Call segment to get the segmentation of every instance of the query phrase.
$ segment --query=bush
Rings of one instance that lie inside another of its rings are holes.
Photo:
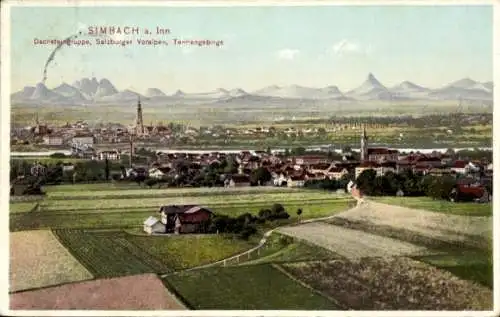
[[[273,212],[269,209],[264,209],[264,208],[260,210],[258,214],[259,218],[264,220],[264,221],[269,219],[271,217],[272,213]]]
[[[158,183],[158,181],[157,180],[152,178],[149,178],[145,180],[145,184],[149,187],[150,187],[150,188]]]
[[[51,154],[50,157],[53,158],[66,158],[66,155],[65,154],[60,152],[58,152]]]
[[[252,224],[248,224],[244,226],[243,227],[239,233],[238,232],[238,237],[241,239],[248,240],[249,237],[257,232],[256,226]]]

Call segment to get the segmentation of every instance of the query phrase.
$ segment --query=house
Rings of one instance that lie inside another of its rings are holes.
[[[99,160],[103,160],[107,159],[110,160],[120,160],[120,154],[118,151],[114,150],[115,151],[103,151],[98,154],[98,158]]]
[[[63,172],[68,172],[73,171],[75,166],[73,165],[75,164],[69,163],[63,163],[62,169],[63,167]]]
[[[348,170],[346,168],[338,167],[332,167],[324,174],[331,179],[335,179],[338,180],[342,178],[345,175],[349,174]]]
[[[166,232],[166,228],[165,224],[164,224],[155,217],[151,216],[144,221],[143,226],[144,231],[149,234],[160,233],[164,233]]]
[[[466,174],[466,170],[467,162],[466,162],[462,160],[458,160],[456,161],[455,161],[451,168],[451,171],[453,171],[458,174]]]
[[[329,169],[331,165],[327,163],[322,163],[324,164],[318,164],[310,165],[309,168],[309,172],[316,174],[319,173],[325,173]]]
[[[238,174],[240,175],[232,175],[230,178],[229,187],[245,187],[250,186],[250,178],[248,175],[242,174]]]
[[[326,164],[330,161],[327,157],[323,156],[311,155],[306,155],[302,156],[297,156],[293,158],[295,164],[300,166],[305,165],[309,165]]]
[[[59,146],[63,145],[64,141],[62,135],[58,134],[51,134],[47,135],[44,135],[43,138],[44,144],[52,146]]]
[[[93,145],[94,143],[94,136],[91,134],[76,134],[72,139],[72,143],[74,144],[89,145]]]
[[[184,233],[199,233],[206,232],[208,228],[208,224],[213,214],[213,212],[207,208],[196,205],[170,205],[166,206],[162,206],[159,211],[162,219],[161,223],[165,223],[166,232],[173,232],[177,234]]]
[[[133,177],[142,176],[147,177],[148,175],[148,171],[146,168],[142,167],[137,167],[133,168],[130,168],[126,170],[126,176],[129,177]]]
[[[377,176],[382,176],[386,174],[388,172],[396,172],[396,163],[394,162],[390,162],[378,163],[367,161],[369,162],[363,162],[360,166],[356,167],[355,172],[355,178],[359,178],[358,177],[363,171],[371,169],[375,171]]]
[[[286,184],[287,182],[287,177],[285,177],[284,173],[278,173],[280,174],[274,173],[273,174],[273,182],[274,186],[282,186]]]
[[[368,148],[367,150],[368,160],[370,161],[377,162],[381,162],[385,161],[394,162],[398,160],[398,155],[399,151],[387,148]]]
[[[450,201],[467,201],[488,202],[489,200],[489,194],[485,188],[481,186],[475,185],[469,185],[459,184],[455,188],[450,195]]]
[[[149,169],[149,177],[153,178],[160,179],[168,174],[172,169],[169,167],[157,167]]]
[[[287,186],[290,187],[302,187],[305,185],[305,181],[306,181],[305,177],[301,175],[292,175],[294,176],[289,176],[287,180]]]

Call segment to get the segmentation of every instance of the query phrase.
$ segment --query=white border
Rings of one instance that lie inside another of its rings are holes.
[[[194,6],[214,7],[231,6],[301,6],[352,5],[360,6],[373,5],[417,5],[421,6],[430,5],[436,6],[457,5],[494,5],[494,59],[493,63],[494,83],[500,82],[500,6],[499,0],[478,0],[474,1],[454,0],[429,1],[425,0],[399,0],[381,1],[377,0],[329,1],[258,1],[162,1],[149,1],[81,0],[77,1],[65,0],[14,1],[10,0],[1,2],[1,86],[1,136],[0,141],[1,153],[0,168],[1,172],[0,201],[4,211],[0,212],[0,224],[2,228],[2,235],[0,239],[0,269],[8,274],[0,274],[0,285],[8,285],[8,278],[9,254],[8,250],[9,226],[8,206],[10,185],[8,180],[10,151],[10,51],[10,7],[17,6],[71,7],[76,6],[86,7],[99,6],[103,7],[120,6],[135,6],[139,7],[162,6],[189,7]],[[0,311],[1,315],[20,316],[258,316],[375,316],[468,316],[500,316],[500,279],[498,275],[500,268],[500,261],[494,261],[494,310],[487,312],[429,311],[343,311],[339,312],[319,311],[80,311],[76,310],[68,311],[24,311],[20,310],[12,311],[8,309],[8,287],[0,294]],[[500,224],[500,218],[495,211],[495,207],[500,205],[500,192],[498,188],[500,176],[494,174],[493,217],[494,229],[494,256],[499,254],[498,228]],[[494,166],[494,171],[499,171],[500,147],[493,146]],[[500,104],[500,87],[495,83],[494,88],[494,104]],[[500,127],[493,127],[493,145],[497,142],[500,131]],[[500,112],[494,108],[494,121],[500,121]]]

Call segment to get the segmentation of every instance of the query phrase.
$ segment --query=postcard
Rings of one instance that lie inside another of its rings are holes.
[[[211,2],[9,1],[2,3],[2,126],[5,151],[4,170],[6,283],[4,312],[9,315],[110,315],[145,316],[229,315],[292,316],[339,314],[410,314],[483,314],[494,311],[493,248],[493,146],[494,2],[470,3],[294,2]]]

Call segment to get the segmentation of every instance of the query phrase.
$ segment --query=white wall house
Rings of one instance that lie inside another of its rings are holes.
[[[93,145],[94,143],[94,137],[91,135],[83,135],[79,136],[74,136],[72,140],[72,142],[76,144],[89,145]]]
[[[43,138],[44,144],[49,145],[58,146],[63,145],[64,140],[62,136],[58,135],[45,135]]]
[[[161,221],[156,218],[152,216],[151,216],[145,220],[143,224],[144,226],[144,231],[149,234],[158,233],[164,233],[165,231],[165,225]]]

